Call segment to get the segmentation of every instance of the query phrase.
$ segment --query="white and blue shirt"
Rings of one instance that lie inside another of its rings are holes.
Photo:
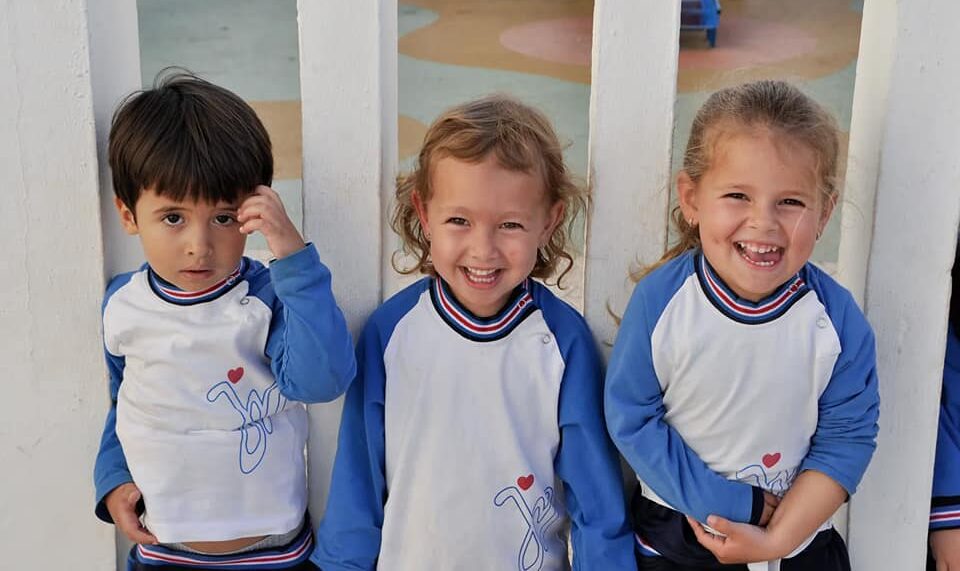
[[[442,280],[425,278],[390,298],[370,318],[357,346],[359,373],[346,398],[330,497],[312,560],[325,571],[439,569],[557,570],[569,568],[566,537],[569,527],[575,569],[632,569],[635,564],[626,516],[618,458],[604,428],[601,404],[601,367],[595,343],[582,317],[540,284],[529,279],[518,287],[505,307],[492,318],[479,318],[460,305]]]
[[[689,251],[659,267],[638,283],[625,314],[609,364],[605,392],[606,417],[613,439],[644,485],[644,494],[657,502],[702,521],[711,513],[736,521],[756,523],[762,511],[762,490],[783,495],[801,471],[813,469],[828,475],[852,495],[875,449],[879,401],[875,365],[875,345],[872,330],[849,293],[822,271],[809,263],[768,298],[756,303],[740,298],[722,282],[699,251]]]
[[[932,504],[929,525],[930,531],[960,528],[960,339],[953,323],[951,323],[947,335],[936,452],[932,494]]]
[[[146,509],[144,523],[161,543],[221,540],[289,532],[301,523],[306,506],[304,447],[307,435],[307,415],[302,403],[329,401],[343,393],[356,371],[350,334],[332,295],[330,274],[311,245],[266,267],[244,257],[236,271],[216,285],[199,292],[183,292],[157,275],[148,267],[112,279],[103,304],[104,337],[112,401],[95,467],[98,517],[111,521],[102,499],[118,485],[133,481],[140,488]]]

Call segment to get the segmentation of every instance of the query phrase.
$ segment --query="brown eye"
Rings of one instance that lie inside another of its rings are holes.
[[[177,226],[181,225],[184,221],[182,215],[174,213],[170,213],[165,215],[162,219],[164,223],[170,226]]]

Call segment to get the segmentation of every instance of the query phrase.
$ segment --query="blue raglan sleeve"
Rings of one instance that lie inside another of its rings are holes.
[[[619,458],[604,426],[602,406],[602,366],[592,337],[585,323],[577,317],[567,328],[574,333],[567,339],[560,339],[565,366],[559,397],[560,446],[555,459],[555,469],[564,486],[566,504],[571,520],[571,538],[574,570],[615,569],[624,570],[636,568],[632,535],[627,520]]]
[[[325,571],[362,570],[374,571],[379,554],[386,496],[384,411],[385,379],[383,348],[377,328],[370,321],[361,336],[357,349],[358,375],[346,394],[330,491],[325,514],[317,533],[317,545],[311,558],[312,562]]]
[[[960,528],[960,338],[957,331],[951,324],[947,336],[937,442],[934,469],[930,522],[930,531]]]
[[[109,387],[110,407],[108,411],[94,468],[95,500],[95,515],[106,523],[114,523],[104,501],[106,496],[119,485],[134,481],[127,466],[126,459],[116,432],[116,415],[118,395],[125,366],[125,357],[110,354],[105,345],[104,350],[109,379]],[[107,289],[102,309],[105,313],[109,298],[121,287],[129,281],[130,274],[124,274],[113,279]]]
[[[844,290],[841,300],[828,304],[828,313],[839,335],[841,351],[828,384],[818,401],[818,423],[808,453],[801,465],[800,470],[816,470],[828,476],[842,486],[852,496],[867,467],[875,449],[878,430],[879,398],[874,335],[866,319],[853,300]]]
[[[666,422],[661,387],[654,368],[651,341],[652,331],[663,308],[649,308],[643,280],[636,287],[621,324],[608,367],[605,390],[605,410],[608,428],[615,444],[639,477],[659,496],[680,512],[691,515],[703,523],[709,514],[718,515],[734,521],[756,524],[762,514],[763,504],[762,490],[741,482],[726,479],[708,467],[703,461],[684,441],[678,432]]]
[[[290,399],[307,403],[332,401],[343,393],[356,374],[356,364],[351,337],[344,318],[333,296],[330,272],[322,263],[314,246],[310,244],[303,249],[284,258],[271,262],[270,275],[276,297],[272,305],[274,311],[267,342],[266,353],[271,361],[271,367],[282,394]]]

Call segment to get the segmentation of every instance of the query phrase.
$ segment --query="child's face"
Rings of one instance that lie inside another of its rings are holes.
[[[819,233],[829,218],[833,204],[825,199],[817,188],[815,171],[816,159],[812,149],[776,138],[764,128],[723,137],[716,143],[710,167],[696,184],[683,171],[678,178],[678,192],[682,211],[686,219],[698,225],[704,255],[717,273],[730,288],[742,298],[756,302],[768,296],[797,273],[810,257]]]
[[[477,316],[486,317],[496,314],[506,303],[513,289],[529,276],[537,261],[537,249],[547,244],[563,213],[563,203],[548,204],[540,175],[503,169],[492,154],[479,163],[470,163],[447,157],[437,161],[432,174],[433,194],[425,205],[414,195],[414,201],[424,232],[430,236],[430,253],[435,270],[450,286],[458,301]]]
[[[186,291],[198,291],[216,284],[235,270],[243,254],[246,236],[239,232],[236,216],[239,204],[195,202],[190,201],[178,202],[145,188],[135,206],[135,213],[130,211],[118,198],[115,202],[124,228],[129,234],[138,234],[148,263],[161,278]]]

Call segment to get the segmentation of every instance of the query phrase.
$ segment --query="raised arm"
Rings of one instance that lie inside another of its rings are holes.
[[[270,264],[270,274],[276,298],[272,303],[274,311],[267,342],[266,352],[271,361],[271,367],[282,394],[290,399],[308,403],[330,401],[342,395],[357,372],[351,337],[342,314],[333,296],[330,272],[321,262],[314,246],[310,245]]]

